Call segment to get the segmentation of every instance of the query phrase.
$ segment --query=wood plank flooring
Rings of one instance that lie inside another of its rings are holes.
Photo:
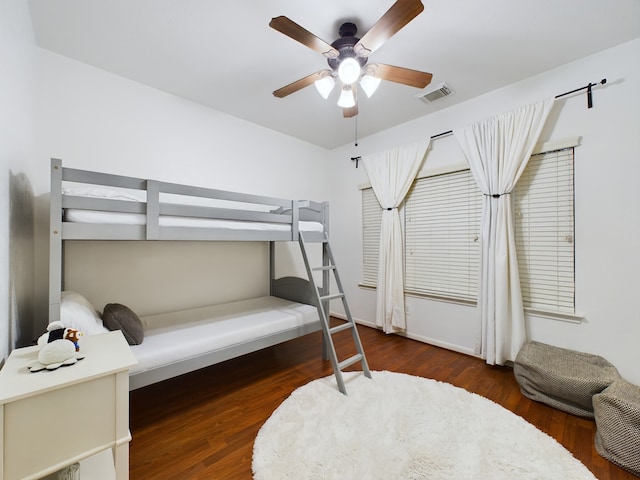
[[[130,480],[175,479],[252,479],[251,464],[253,442],[261,426],[282,401],[296,388],[320,377],[332,374],[330,362],[320,360],[321,336],[319,332],[192,373],[131,392],[130,418],[133,439],[130,445]],[[602,458],[594,448],[595,423],[529,400],[521,394],[510,368],[489,366],[479,359],[394,335],[389,336],[375,329],[358,326],[371,370],[385,370],[410,374],[447,382],[490,399],[519,415],[557,440],[592,471],[599,480],[638,480],[635,476]],[[335,341],[341,360],[352,354],[350,332],[345,332]]]

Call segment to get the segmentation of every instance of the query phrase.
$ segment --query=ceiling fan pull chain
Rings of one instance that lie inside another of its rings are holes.
[[[358,144],[358,127],[357,129],[358,121],[358,116],[355,116],[355,145],[357,148]]]

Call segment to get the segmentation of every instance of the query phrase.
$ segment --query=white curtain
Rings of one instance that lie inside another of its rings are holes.
[[[513,360],[526,340],[525,324],[516,253],[511,193],[527,164],[553,103],[553,99],[548,99],[453,131],[464,152],[475,180],[484,196],[481,226],[481,272],[478,310],[481,318],[479,335],[480,353],[487,363],[502,365],[509,360]]]
[[[376,324],[387,333],[406,329],[404,293],[404,267],[402,229],[398,210],[420,168],[429,144],[428,140],[376,154],[363,156],[362,160],[374,192],[383,210],[381,224],[378,271],[376,307]]]

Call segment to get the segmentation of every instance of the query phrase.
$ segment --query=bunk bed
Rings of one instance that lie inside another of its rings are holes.
[[[51,159],[49,300],[49,323],[61,319],[61,301],[64,307],[63,241],[68,240],[100,240],[249,241],[270,242],[270,296],[143,317],[139,320],[144,328],[144,340],[131,348],[139,364],[130,370],[130,389],[135,389],[313,332],[321,330],[315,287],[306,279],[294,277],[275,278],[274,242],[297,242],[302,231],[305,242],[328,242],[328,203],[292,200],[190,186],[63,167],[60,159]]]

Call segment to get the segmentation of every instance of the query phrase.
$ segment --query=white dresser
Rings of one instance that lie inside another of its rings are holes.
[[[128,371],[137,362],[120,330],[103,334],[81,337],[80,352],[85,358],[70,366],[61,367],[53,371],[30,372],[26,366],[37,359],[38,346],[15,349],[10,355],[0,373],[0,425],[4,433],[0,438],[0,478],[5,480],[38,479],[80,461],[80,478],[93,480],[105,478],[128,479],[129,469],[129,384]]]

